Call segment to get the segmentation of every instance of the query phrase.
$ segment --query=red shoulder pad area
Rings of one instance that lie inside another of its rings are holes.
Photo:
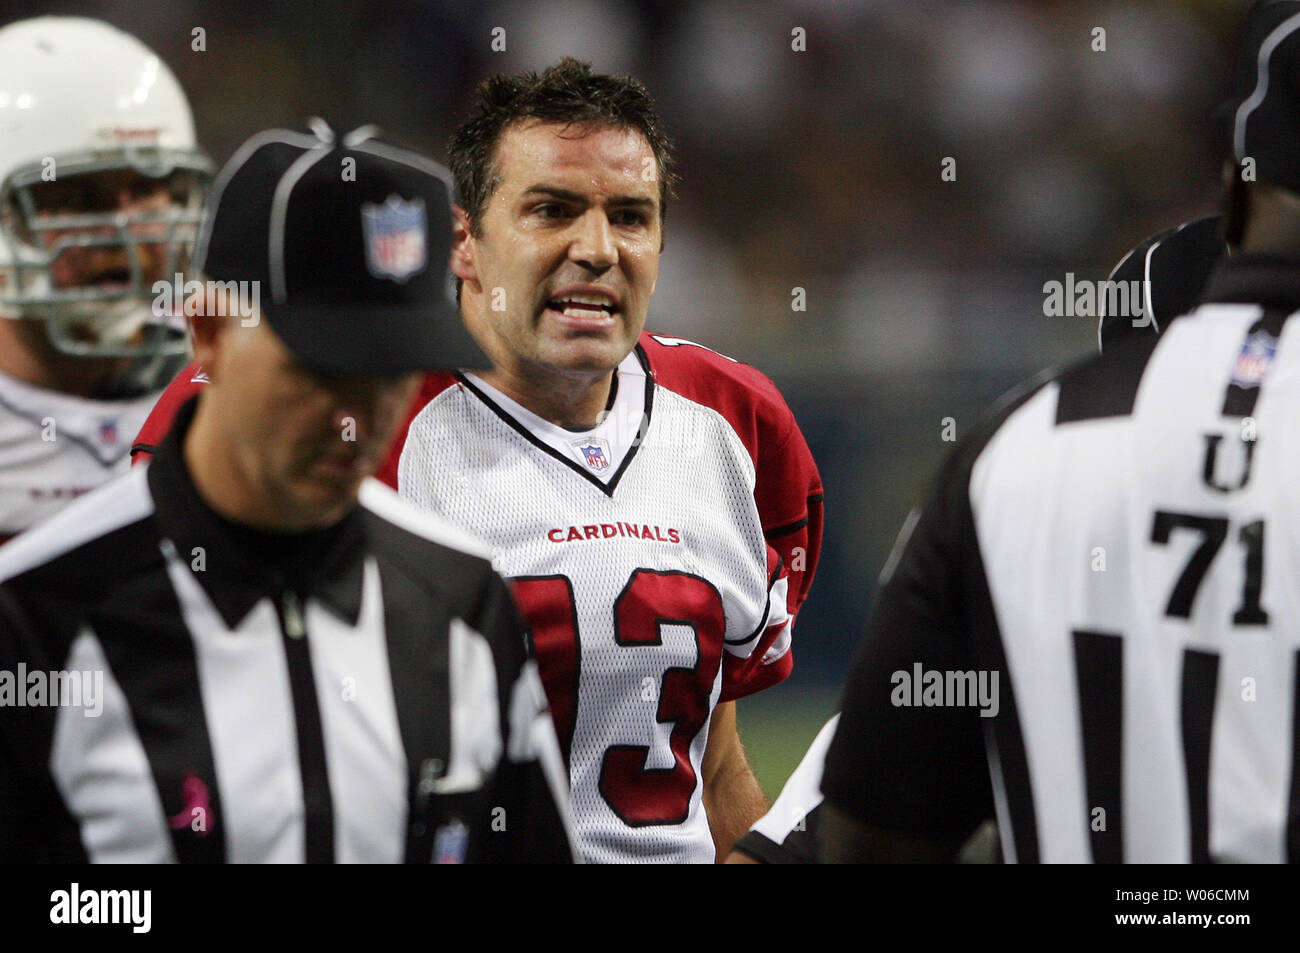
[[[191,362],[182,369],[162,393],[132,444],[131,461],[133,466],[147,462],[170,431],[178,409],[191,398],[197,394],[208,381],[206,376],[197,362]]]
[[[426,374],[402,424],[395,437],[385,461],[375,477],[392,489],[397,490],[398,464],[411,422],[428,403],[436,396],[457,383],[455,376],[449,372],[440,371]]]
[[[682,337],[646,332],[639,340],[657,385],[719,412],[731,425],[753,458],[756,472],[755,500],[767,541],[780,556],[790,580],[788,595],[789,612],[793,616],[806,598],[813,579],[822,540],[823,522],[823,486],[814,459],[789,407],[773,382],[756,369]]]
[[[794,421],[785,401],[772,381],[755,368],[699,344],[680,337],[646,332],[637,341],[645,353],[657,384],[693,401],[714,409],[728,420],[757,465],[761,448],[783,437]]]

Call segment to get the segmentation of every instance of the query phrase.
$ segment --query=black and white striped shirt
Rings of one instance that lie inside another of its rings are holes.
[[[984,817],[996,814],[1006,860],[1085,862],[1283,861],[1300,859],[1300,720],[1296,703],[1300,638],[1300,352],[1300,267],[1267,259],[1243,259],[1218,266],[1200,307],[1156,336],[1126,340],[1101,356],[1036,380],[1015,394],[948,459],[882,590],[850,676],[840,727],[828,753],[822,787],[829,804],[862,822],[943,843],[959,844]]]
[[[45,524],[7,545],[0,557],[0,856],[7,860],[174,862],[342,862],[571,861],[565,777],[545,701],[510,594],[475,542],[413,510],[374,480],[363,484],[360,505],[335,528],[303,537],[275,537],[227,522],[203,503],[184,468],[179,447],[194,411],[187,406],[152,463],[79,500]]]

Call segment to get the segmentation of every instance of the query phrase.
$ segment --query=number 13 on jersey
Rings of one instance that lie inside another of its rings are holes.
[[[651,754],[657,740],[648,736],[643,741],[608,744],[602,754],[598,789],[608,806],[629,826],[680,824],[687,818],[698,777],[691,758],[691,746],[709,719],[713,688],[722,659],[725,620],[722,598],[716,588],[703,578],[682,572],[634,569],[612,607],[614,644],[631,650],[664,645],[665,627],[686,627],[693,633],[695,649],[692,667],[669,663],[635,680],[638,688],[619,702],[652,710],[654,722],[671,726],[669,745],[672,766],[651,768],[648,764],[665,760]],[[513,578],[514,593],[530,625],[540,672],[567,762],[577,722],[579,689],[582,672],[582,640],[572,582],[565,575]],[[647,677],[658,681],[658,691],[640,690]],[[629,665],[638,656],[628,651]],[[665,649],[665,663],[672,660]]]

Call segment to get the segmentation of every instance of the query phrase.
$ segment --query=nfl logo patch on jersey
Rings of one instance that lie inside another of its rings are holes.
[[[367,268],[375,277],[386,278],[402,283],[425,267],[427,224],[423,198],[408,202],[395,195],[390,195],[383,205],[362,203],[362,212]]]
[[[1267,332],[1261,330],[1249,335],[1244,342],[1234,365],[1230,383],[1243,388],[1258,387],[1266,376],[1276,353],[1277,339]]]
[[[109,446],[116,444],[119,436],[118,425],[116,419],[103,419],[99,425],[99,438],[102,444]]]
[[[574,445],[581,455],[583,461],[589,469],[599,472],[608,469],[610,462],[610,454],[607,441],[603,439],[587,440]]]

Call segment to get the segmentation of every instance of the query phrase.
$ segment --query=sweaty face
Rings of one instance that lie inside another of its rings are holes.
[[[301,365],[264,320],[249,330],[232,321],[214,343],[196,349],[206,368],[211,366],[212,388],[222,437],[243,499],[228,509],[238,510],[245,522],[288,529],[326,526],[338,520],[355,503],[361,481],[378,470],[419,386],[418,373],[389,377],[324,377]]]
[[[494,159],[499,181],[485,208],[477,235],[459,234],[453,266],[463,280],[462,301],[467,325],[497,367],[515,373],[603,372],[613,368],[631,351],[643,327],[657,276],[662,235],[658,169],[650,146],[638,132],[603,126],[576,126],[536,122],[512,126],[501,136]]]

